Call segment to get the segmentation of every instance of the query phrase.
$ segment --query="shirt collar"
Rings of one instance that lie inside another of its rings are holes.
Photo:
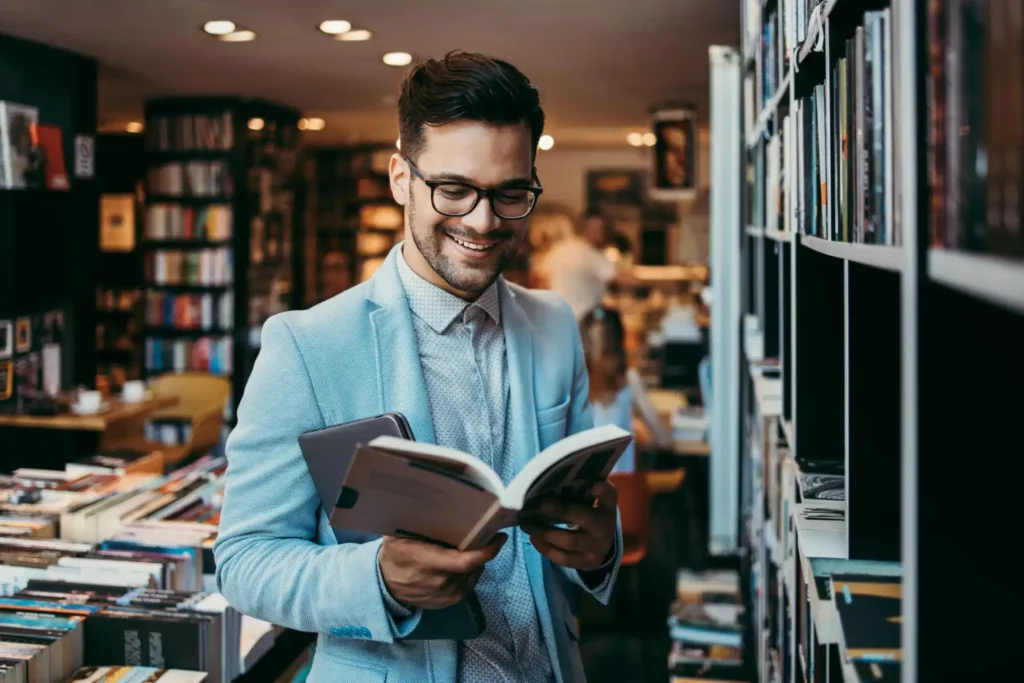
[[[403,246],[399,245],[397,252],[397,262],[399,277],[406,294],[411,311],[438,333],[443,333],[460,315],[465,322],[474,308],[482,309],[495,323],[501,324],[500,301],[497,280],[493,283],[473,302],[469,303],[458,297],[427,281],[413,271],[404,258]]]

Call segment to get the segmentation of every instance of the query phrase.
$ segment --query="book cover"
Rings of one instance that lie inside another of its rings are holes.
[[[0,100],[0,189],[22,189],[30,186],[33,167],[34,149],[32,127],[38,123],[38,108]]]

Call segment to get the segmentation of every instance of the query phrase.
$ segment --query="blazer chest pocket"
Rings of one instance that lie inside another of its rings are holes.
[[[552,407],[537,412],[537,416],[540,444],[542,449],[565,437],[567,424],[567,419],[570,408],[570,398],[566,397],[564,401]]]

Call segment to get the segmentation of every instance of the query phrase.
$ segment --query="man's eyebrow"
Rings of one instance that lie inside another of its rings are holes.
[[[475,181],[463,175],[455,173],[437,173],[439,174],[429,176],[431,181],[442,181],[453,182],[477,186]],[[532,177],[523,176],[506,180],[495,187],[520,187],[532,185]]]

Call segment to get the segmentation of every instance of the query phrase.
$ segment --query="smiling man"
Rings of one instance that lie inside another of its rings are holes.
[[[229,472],[216,553],[218,586],[237,609],[273,623],[320,634],[310,682],[565,683],[584,680],[567,592],[583,589],[607,603],[622,554],[614,490],[606,481],[594,486],[592,502],[548,500],[536,520],[501,537],[485,549],[463,552],[409,539],[377,538],[332,532],[300,454],[296,438],[304,432],[388,412],[404,414],[416,438],[472,453],[488,463],[507,484],[542,448],[592,425],[585,368],[575,317],[565,302],[552,293],[524,290],[500,277],[520,246],[542,189],[533,164],[545,120],[536,88],[511,64],[478,54],[455,52],[414,67],[403,84],[398,108],[402,150],[389,164],[392,193],[405,210],[405,238],[369,281],[307,311],[278,315],[264,325],[262,349],[248,384],[228,446]],[[476,590],[487,625],[479,638],[462,641],[426,640],[439,610],[457,603]]]

